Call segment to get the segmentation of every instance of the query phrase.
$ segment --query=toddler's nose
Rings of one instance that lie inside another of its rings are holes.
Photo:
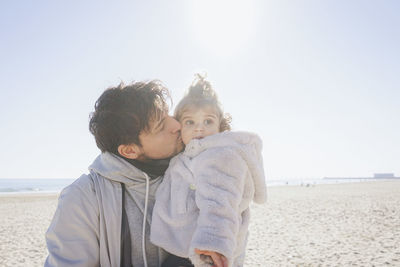
[[[199,123],[200,124],[196,124],[195,131],[203,131],[204,130],[204,126],[203,125]]]

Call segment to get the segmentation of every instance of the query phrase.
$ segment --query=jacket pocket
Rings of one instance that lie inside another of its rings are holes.
[[[194,199],[195,195],[195,184],[189,183],[183,179],[175,178],[177,179],[172,179],[171,188],[171,205],[173,210],[178,214],[182,214],[187,213],[195,209],[195,203]]]

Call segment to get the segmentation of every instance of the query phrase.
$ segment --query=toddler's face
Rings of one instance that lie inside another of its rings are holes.
[[[194,138],[199,139],[203,138],[207,136],[215,134],[219,132],[220,125],[220,121],[214,109],[210,107],[202,107],[200,108],[195,108],[189,109],[183,113],[180,121],[181,125],[181,135],[183,143],[186,145]]]

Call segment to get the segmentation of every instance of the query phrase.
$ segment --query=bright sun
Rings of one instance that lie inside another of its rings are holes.
[[[191,18],[193,22],[193,31],[196,41],[200,44],[218,55],[225,56],[230,56],[236,52],[248,42],[254,28],[254,16],[253,1],[249,0],[245,1],[241,0],[196,0],[192,2],[190,15],[192,14]]]

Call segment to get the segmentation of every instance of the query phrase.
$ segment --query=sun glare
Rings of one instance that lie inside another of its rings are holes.
[[[232,0],[228,1],[224,0],[197,0],[192,2],[190,15],[192,14],[191,18],[193,23],[193,31],[196,41],[202,46],[221,56],[229,56],[236,52],[240,49],[244,47],[249,40],[254,28],[254,11],[252,1],[250,0],[245,1],[241,0]]]

